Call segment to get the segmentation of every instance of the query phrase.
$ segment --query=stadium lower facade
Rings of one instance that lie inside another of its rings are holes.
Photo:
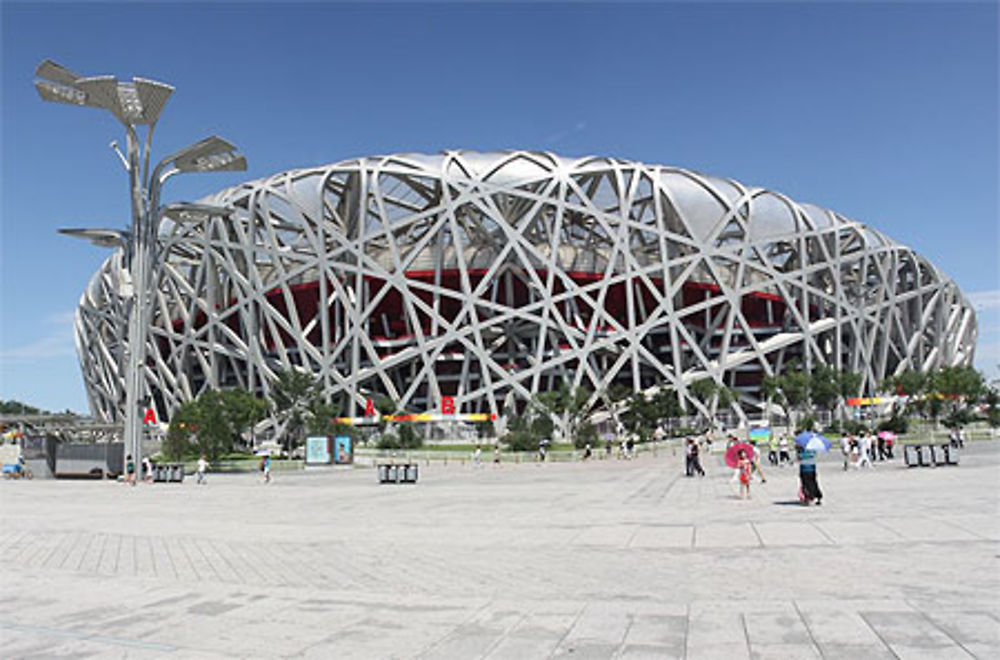
[[[739,394],[732,411],[742,417],[761,414],[760,380],[794,362],[808,369],[821,364],[862,374],[865,392],[902,370],[971,364],[976,337],[975,313],[956,285],[923,257],[863,224],[774,192],[677,168],[606,158],[565,158],[547,152],[453,152],[435,155],[405,154],[365,158],[283,173],[222,191],[204,201],[233,208],[234,214],[181,225],[164,220],[152,274],[151,323],[142,378],[161,419],[206,389],[242,387],[267,398],[278,371],[299,368],[315,374],[330,399],[345,396],[356,415],[375,394],[387,395],[402,411],[435,411],[443,397],[452,397],[457,412],[503,415],[539,393],[567,383],[590,391],[589,407],[601,410],[610,387],[619,384],[636,391],[672,388],[688,411],[712,413],[688,393],[690,384],[707,377]],[[78,348],[92,412],[110,422],[123,416],[126,310],[119,292],[120,253],[101,266],[82,296],[76,323]]]

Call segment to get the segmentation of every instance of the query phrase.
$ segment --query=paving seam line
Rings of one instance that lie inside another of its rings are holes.
[[[900,659],[900,657],[879,631],[875,627],[868,619],[863,612],[858,611],[857,614],[860,619],[864,622],[875,635],[894,658]]]
[[[818,642],[809,624],[799,606],[796,600],[792,600],[793,606],[804,626],[814,647],[817,649],[821,659],[825,660],[826,656],[821,645]]]
[[[124,646],[155,651],[172,652],[179,651],[179,647],[152,642],[145,642],[120,638],[40,626],[27,625],[0,621],[0,628],[44,636],[82,640],[120,646]]]
[[[973,653],[959,641],[944,627],[938,624],[932,619],[921,609],[914,607],[911,603],[907,602],[907,604],[915,610],[934,628],[941,631],[944,635],[960,648],[967,653],[970,657],[974,658],[979,657],[974,653]]]

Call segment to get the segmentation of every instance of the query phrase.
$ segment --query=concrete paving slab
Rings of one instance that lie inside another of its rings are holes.
[[[948,522],[982,538],[990,540],[1000,540],[1000,510],[995,508],[991,513],[972,513],[958,510],[949,518]]]
[[[572,540],[571,545],[575,546],[586,545],[600,546],[616,548],[626,548],[638,529],[635,525],[600,525],[582,529]]]
[[[754,660],[806,660],[815,658],[818,659],[822,657],[819,651],[814,646],[806,644],[762,644],[756,645],[752,644],[750,648],[751,656]]]
[[[212,475],[208,486],[160,485],[125,488],[112,483],[59,481],[0,482],[0,590],[0,629],[5,657],[43,656],[393,658],[675,657],[696,658],[797,657],[1000,657],[996,522],[986,512],[997,512],[1000,444],[989,442],[968,448],[957,470],[909,471],[887,463],[872,473],[843,473],[821,459],[824,507],[784,506],[796,486],[795,470],[773,470],[750,502],[732,498],[727,472],[708,461],[709,476],[697,480],[680,478],[681,460],[663,451],[658,458],[476,470],[467,465],[430,466],[415,487],[380,489],[367,469],[281,475],[270,487],[247,475]]]
[[[865,620],[897,656],[911,658],[966,658],[971,657],[955,640],[921,613],[867,611],[860,613]]]
[[[759,547],[762,543],[750,523],[736,523],[734,524],[714,524],[700,525],[696,528],[694,544],[696,548],[742,548]]]
[[[753,525],[765,546],[786,546],[791,545],[814,546],[828,546],[832,545],[829,538],[810,522],[758,522]]]
[[[877,543],[894,543],[905,537],[898,532],[875,521],[841,520],[824,520],[815,522],[816,526],[837,545],[867,545]]]
[[[630,547],[635,548],[691,548],[693,544],[694,526],[642,526],[637,531],[631,541]]]
[[[884,645],[872,645],[839,643],[821,644],[822,656],[825,660],[897,660],[897,656]]]
[[[981,540],[981,538],[957,526],[944,521],[928,518],[915,519],[911,517],[889,517],[880,519],[880,523],[907,539],[918,541],[972,541]]]

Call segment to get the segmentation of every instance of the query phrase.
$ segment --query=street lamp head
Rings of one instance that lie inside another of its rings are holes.
[[[243,171],[247,169],[247,165],[245,157],[235,152],[236,147],[227,141],[217,136],[211,136],[185,148],[165,160],[171,162],[176,169],[181,172]]]
[[[162,216],[166,217],[178,223],[188,223],[201,222],[216,217],[229,218],[234,212],[234,208],[211,205],[194,203],[175,203],[162,208]]]
[[[35,75],[41,78],[66,86],[72,86],[81,76],[67,69],[61,65],[51,60],[47,59],[42,61],[36,69]]]
[[[124,248],[128,247],[129,237],[128,233],[122,230],[90,228],[84,229],[72,228],[74,229],[58,229],[59,233],[69,236],[86,240],[97,246],[109,248]]]
[[[170,85],[143,78],[134,78],[132,83],[121,83],[113,76],[100,76],[82,77],[49,60],[45,60],[37,67],[35,86],[43,100],[106,109],[127,126],[131,126],[155,123],[174,88]]]
[[[44,80],[35,81],[36,89],[43,100],[51,102],[62,103],[81,106],[86,105],[87,97],[85,93],[73,87]]]

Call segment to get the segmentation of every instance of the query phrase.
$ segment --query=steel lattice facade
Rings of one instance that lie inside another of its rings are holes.
[[[442,396],[454,396],[458,411],[494,413],[565,382],[588,389],[595,409],[615,382],[636,390],[675,388],[688,409],[707,412],[687,391],[692,382],[708,377],[738,392],[740,416],[760,409],[760,379],[794,360],[808,367],[819,364],[862,373],[866,390],[901,370],[971,364],[976,337],[975,313],[955,284],[921,256],[861,223],[770,191],[677,168],[605,158],[567,158],[540,152],[458,152],[435,155],[406,154],[367,158],[283,173],[223,191],[206,201],[236,208],[234,216],[187,224],[164,223],[153,273],[152,321],[143,376],[161,417],[208,388],[239,386],[266,396],[277,371],[298,367],[316,373],[329,397],[346,393],[357,408],[373,393],[388,395],[404,410],[433,410]],[[81,299],[76,328],[80,358],[93,413],[108,421],[121,418],[126,314],[119,292],[120,253],[97,271]]]

